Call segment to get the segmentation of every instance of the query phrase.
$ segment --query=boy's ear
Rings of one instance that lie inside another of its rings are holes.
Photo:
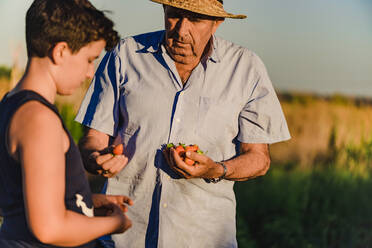
[[[62,63],[65,57],[68,53],[71,53],[68,44],[65,42],[59,42],[58,41],[51,51],[50,56],[51,59],[54,64],[58,65]]]

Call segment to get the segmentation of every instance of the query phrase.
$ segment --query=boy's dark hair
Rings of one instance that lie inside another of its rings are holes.
[[[105,16],[103,12],[98,10],[87,0],[35,0],[27,11],[26,18],[26,33],[27,53],[29,58],[34,57],[44,57],[48,56],[50,51],[54,48],[55,44],[62,41],[66,42],[73,53],[77,52],[84,46],[93,41],[97,41],[102,39],[106,41],[106,50],[110,50],[118,43],[119,39],[118,33],[113,29],[114,23]]]

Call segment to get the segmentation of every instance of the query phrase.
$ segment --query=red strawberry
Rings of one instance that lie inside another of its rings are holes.
[[[113,150],[113,154],[115,155],[119,155],[123,154],[123,150],[124,150],[123,144],[119,144],[115,146]]]
[[[185,151],[187,152],[188,151],[197,152],[198,150],[199,149],[197,145],[188,145],[187,147],[186,145]]]
[[[181,145],[179,145],[175,147],[176,152],[177,152],[180,157],[184,158],[185,152],[185,148]]]
[[[194,165],[195,163],[195,161],[189,158],[185,157],[184,162],[188,165]]]
[[[165,149],[169,149],[173,147],[178,154],[185,163],[189,165],[195,165],[195,161],[189,158],[187,158],[185,153],[189,151],[192,152],[197,152],[198,154],[202,154],[204,153],[200,150],[199,149],[198,145],[195,144],[191,145],[187,145],[180,143],[177,146],[172,143],[168,143]]]
[[[189,145],[185,147],[185,152],[189,152],[187,151],[193,152],[197,152],[198,150],[198,146],[196,145]],[[194,165],[195,163],[195,161],[189,158],[185,157],[184,162],[189,165]]]

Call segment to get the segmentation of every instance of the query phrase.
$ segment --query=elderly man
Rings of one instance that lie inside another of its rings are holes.
[[[225,18],[246,18],[242,15],[235,15],[225,12],[221,0],[151,0],[163,4],[165,20],[165,30],[126,38],[102,60],[76,119],[89,128],[80,143],[87,171],[108,177],[107,193],[128,195],[136,202],[136,208],[131,208],[128,213],[133,223],[132,229],[123,234],[112,236],[118,247],[209,247],[236,247],[235,209],[236,205],[233,189],[234,181],[242,181],[266,174],[270,163],[268,144],[289,139],[289,133],[283,113],[263,63],[256,55],[247,49],[215,36],[215,32]],[[187,165],[174,149],[163,149],[166,143],[198,144],[205,153],[187,152],[186,156],[195,161],[194,165]],[[106,152],[112,144],[124,143],[124,153],[118,157]]]

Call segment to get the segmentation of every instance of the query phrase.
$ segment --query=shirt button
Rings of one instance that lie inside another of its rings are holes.
[[[167,203],[164,203],[163,206],[165,208],[167,208]]]
[[[179,124],[180,120],[179,117],[178,119],[177,117],[176,122],[178,122]]]
[[[167,174],[167,179],[170,180],[170,176],[168,175]]]

